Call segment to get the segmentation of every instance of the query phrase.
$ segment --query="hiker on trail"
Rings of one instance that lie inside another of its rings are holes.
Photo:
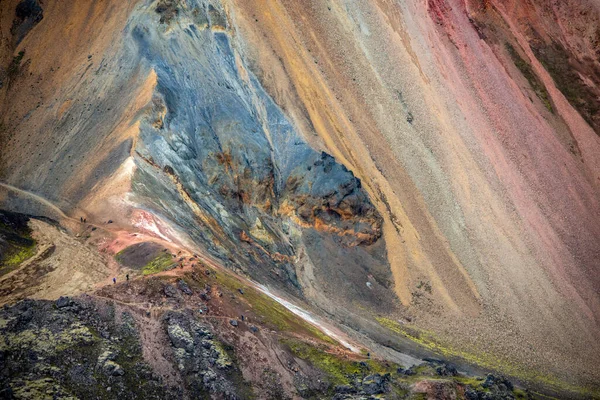
[[[129,274],[126,274],[126,280],[129,281]]]
[[[113,283],[116,284],[116,277],[113,277]]]
[[[84,222],[83,219],[83,217],[80,217],[80,222]]]
[[[84,217],[83,222],[86,223],[87,221],[86,217],[85,219]]]

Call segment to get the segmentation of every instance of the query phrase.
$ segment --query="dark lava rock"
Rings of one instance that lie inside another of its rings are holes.
[[[374,374],[366,377],[362,380],[362,391],[366,394],[372,395],[384,393],[386,390],[385,384],[387,380],[379,374]]]
[[[43,19],[43,10],[38,0],[22,0],[17,6],[15,12],[15,19],[13,20],[13,24],[11,28],[11,32],[16,38],[16,42],[19,43],[35,25]]]
[[[204,291],[200,293],[200,295],[201,299],[205,301],[209,301],[210,299],[210,297],[206,291]]]
[[[479,390],[469,387],[465,391],[465,398],[468,400],[511,400],[515,398],[513,393],[514,387],[510,381],[501,376],[496,376],[492,374],[487,374],[485,381],[480,385],[487,390]]]
[[[479,396],[478,392],[470,388],[467,388],[465,391],[465,399],[468,400],[479,400]]]
[[[113,361],[108,360],[104,364],[103,369],[104,373],[110,376],[122,376],[126,373],[125,372],[121,366]]]
[[[1,388],[0,389],[0,398],[5,399],[13,399],[14,397],[14,393],[11,387],[10,386],[6,386]]]
[[[19,323],[21,324],[25,324],[29,323],[32,319],[33,318],[33,314],[32,310],[28,309],[27,309],[19,315]]]
[[[57,308],[63,308],[68,306],[72,303],[71,302],[70,298],[61,296],[55,303]]]
[[[190,334],[181,326],[175,323],[168,325],[168,334],[174,347],[184,349],[190,351],[192,350],[194,345],[194,341]]]
[[[246,385],[238,386],[233,381],[244,382],[241,372],[228,353],[230,347],[218,341],[208,327],[201,324],[186,314],[171,312],[166,317],[168,334],[173,345],[173,355],[182,377],[190,389],[191,398],[207,398],[207,393],[215,395],[219,398],[227,398],[231,399],[246,398],[239,394],[248,389]]]
[[[156,13],[161,15],[160,20],[160,24],[166,24],[170,23],[172,19],[176,17],[179,13],[177,6],[177,2],[173,0],[161,0],[157,5],[155,11]],[[165,166],[165,172],[172,174],[173,169],[169,166]]]
[[[353,386],[349,385],[339,385],[334,388],[335,392],[341,394],[353,394],[357,392],[357,391]]]
[[[177,297],[178,293],[176,288],[174,286],[170,285],[166,285],[164,289],[164,292],[167,297],[172,297],[170,298]]]
[[[494,388],[500,391],[512,391],[514,388],[512,382],[501,376],[498,377],[492,374],[488,374],[482,386],[489,389]]]
[[[437,367],[436,368],[436,373],[441,376],[457,376],[458,372],[454,366],[450,364],[443,364]]]
[[[184,280],[179,280],[177,283],[179,290],[181,290],[184,294],[188,295],[192,295],[193,293],[189,286],[187,284]]]

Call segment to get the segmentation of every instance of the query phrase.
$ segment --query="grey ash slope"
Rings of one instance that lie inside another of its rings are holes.
[[[133,180],[137,201],[183,228],[194,240],[234,269],[243,271],[261,282],[272,284],[301,296],[307,294],[323,308],[336,313],[352,303],[370,307],[384,305],[393,307],[394,298],[390,288],[391,277],[385,255],[386,249],[381,234],[382,220],[353,174],[327,154],[316,151],[306,144],[280,109],[264,91],[235,48],[233,31],[218,4],[188,1],[156,8],[155,3],[143,8],[133,15],[126,30],[145,64],[157,73],[157,84],[152,103],[152,113],[142,121],[140,136],[135,150],[138,169]]]

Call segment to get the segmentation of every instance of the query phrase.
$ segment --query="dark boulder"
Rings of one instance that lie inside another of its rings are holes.
[[[379,374],[373,374],[366,377],[362,380],[362,390],[365,394],[372,395],[384,393],[386,390],[385,384],[386,380]]]
[[[188,285],[184,280],[179,280],[177,283],[178,288],[185,294],[188,295],[192,295],[193,293],[189,286]]]
[[[167,297],[172,297],[170,298],[177,297],[178,293],[176,288],[174,286],[170,285],[166,285],[164,289],[164,292]]]
[[[11,28],[11,32],[15,37],[17,45],[22,40],[33,27],[43,19],[43,10],[38,0],[22,0],[17,6],[15,10],[15,19],[13,20],[13,24]]]
[[[340,385],[336,386],[334,390],[335,390],[336,394],[353,394],[357,392],[355,388],[353,386],[347,385]]]
[[[459,373],[458,372],[454,366],[450,364],[443,364],[441,365],[436,367],[436,373],[441,376],[455,376]]]
[[[61,296],[55,303],[57,308],[63,308],[69,306],[71,303],[71,299],[67,297]]]

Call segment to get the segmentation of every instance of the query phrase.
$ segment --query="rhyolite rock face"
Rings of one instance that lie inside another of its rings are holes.
[[[319,258],[318,268],[328,269],[330,265],[343,265],[346,270],[333,275],[351,282],[363,293],[358,299],[374,297],[364,284],[368,274],[352,275],[354,271],[378,263],[382,268],[377,272],[384,287],[390,278],[385,271],[385,247],[381,238],[382,220],[355,175],[329,155],[315,150],[307,144],[281,110],[265,92],[237,49],[223,9],[217,2],[188,1],[152,3],[133,14],[126,28],[126,34],[133,50],[139,54],[140,64],[156,73],[157,81],[149,114],[141,120],[139,141],[133,150],[138,169],[132,182],[137,201],[180,226],[199,244],[233,268],[243,270],[255,278],[283,286],[299,294],[303,289],[298,274],[300,252],[317,253]],[[328,249],[321,245],[321,240],[329,242]]]
[[[314,311],[324,310],[345,326],[385,346],[409,336],[495,366],[500,356],[506,369],[524,371],[532,381],[547,373],[561,382],[598,390],[599,274],[600,161],[598,60],[600,8],[595,0],[414,0],[402,1],[240,0],[152,0],[88,2],[1,0],[0,33],[0,208],[54,218],[66,226],[76,223],[82,213],[95,225],[111,220],[109,232],[154,234],[277,289],[308,301]],[[121,263],[151,273],[169,268],[180,260],[165,255],[148,263]],[[171,300],[189,297],[175,282],[163,293]],[[10,253],[16,262],[31,255],[34,245]],[[12,290],[17,280],[11,279],[0,291]],[[159,229],[142,224],[154,218]]]

